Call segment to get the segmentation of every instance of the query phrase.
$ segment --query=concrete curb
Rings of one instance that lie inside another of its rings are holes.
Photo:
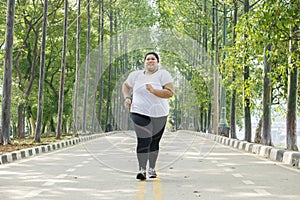
[[[202,137],[210,139],[215,141],[221,144],[232,147],[233,148],[241,150],[258,155],[258,156],[269,159],[273,161],[281,162],[283,163],[300,169],[300,152],[290,151],[282,149],[278,149],[270,146],[267,146],[259,144],[251,143],[244,141],[236,139],[228,138],[223,136],[210,134],[211,133],[206,133],[189,131],[185,131],[183,132],[199,135]]]
[[[54,143],[49,144],[47,145],[43,145],[30,148],[24,149],[17,151],[11,152],[4,154],[0,155],[0,165],[11,163],[15,161],[35,156],[45,153],[50,152],[61,149],[76,145],[77,144],[102,137],[103,137],[117,133],[118,132],[110,132],[106,133],[102,133],[84,136],[80,136],[80,137]]]

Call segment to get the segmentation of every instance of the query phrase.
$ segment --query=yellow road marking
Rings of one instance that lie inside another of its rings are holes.
[[[144,200],[146,189],[146,181],[140,181],[139,184],[139,188],[137,194],[137,200]]]
[[[151,179],[151,180],[153,183],[153,193],[154,199],[152,200],[162,200],[162,191],[161,182],[159,177],[155,178],[157,179]],[[137,200],[143,200],[145,199],[146,189],[146,183],[151,181],[139,181],[139,187],[137,193]]]
[[[154,200],[162,200],[162,191],[161,182],[159,176],[157,177],[159,178],[154,179],[153,182],[153,188]]]

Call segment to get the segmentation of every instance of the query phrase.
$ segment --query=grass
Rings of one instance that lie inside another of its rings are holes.
[[[73,136],[70,134],[62,135],[60,139],[56,139],[55,137],[55,133],[46,133],[48,134],[44,134],[41,138],[41,142],[35,142],[33,136],[29,136],[23,139],[17,138],[11,138],[10,144],[5,145],[1,144],[0,145],[0,155],[3,154],[11,152],[16,151],[23,149],[29,148],[42,145],[45,145],[61,141],[71,139]]]

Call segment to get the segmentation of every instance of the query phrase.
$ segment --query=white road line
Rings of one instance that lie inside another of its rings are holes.
[[[243,178],[243,175],[239,174],[232,174],[234,177],[239,178]]]
[[[50,180],[41,185],[44,186],[51,186],[55,184],[55,183],[59,181],[54,180]],[[69,175],[66,174],[60,174],[58,175],[54,178],[61,179],[62,179],[66,177],[67,176]]]
[[[55,181],[48,181],[43,184],[41,185],[44,186],[51,186],[55,184]]]
[[[83,161],[82,164],[87,164],[91,161]]]
[[[247,185],[254,185],[254,182],[253,182],[249,180],[242,180],[243,183]]]
[[[227,172],[232,172],[234,170],[230,168],[225,168],[224,171]]]
[[[75,166],[76,168],[83,167],[83,165],[81,164],[79,164]]]
[[[37,196],[44,191],[42,190],[35,190],[31,191],[27,194],[23,197],[25,198],[31,198]]]
[[[68,175],[66,174],[61,174],[57,176],[56,177],[56,178],[61,179],[66,177]]]
[[[263,189],[254,189],[255,192],[261,195],[267,196],[272,194],[270,194],[270,193]]]
[[[71,169],[66,170],[66,172],[74,172],[76,170],[73,168],[69,168]]]

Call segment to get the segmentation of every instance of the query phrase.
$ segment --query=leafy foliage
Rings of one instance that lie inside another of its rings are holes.
[[[219,9],[225,2],[227,11],[226,19],[228,23],[224,24],[222,10],[218,10],[219,22],[219,34],[218,43],[222,44],[222,29],[225,29],[227,44],[219,47],[219,67],[222,83],[226,87],[227,95],[227,111],[230,106],[230,95],[232,91],[237,91],[237,118],[238,124],[242,125],[244,97],[250,97],[253,114],[260,115],[262,102],[263,56],[265,45],[272,44],[272,51],[267,52],[272,63],[272,71],[270,75],[272,79],[272,103],[278,105],[276,108],[283,113],[287,112],[283,106],[287,100],[289,61],[293,60],[294,65],[299,66],[299,48],[291,53],[289,49],[289,39],[299,42],[299,32],[300,16],[298,0],[280,0],[250,1],[252,7],[249,13],[244,15],[242,2],[238,3],[239,12],[238,25],[234,27],[232,21],[234,0],[218,1]],[[147,28],[167,29],[187,36],[195,41],[194,48],[196,52],[189,52],[192,56],[188,57],[180,51],[176,52],[168,52],[164,50],[160,52],[164,62],[164,67],[168,67],[175,79],[188,81],[191,95],[178,109],[178,120],[184,120],[182,116],[192,112],[196,116],[199,109],[206,111],[210,110],[212,81],[210,60],[216,52],[211,46],[212,36],[212,2],[208,0],[203,1],[157,0],[151,6],[147,0],[130,1],[116,0],[111,3],[104,1],[104,41],[107,42],[114,35],[121,37],[113,43],[114,58],[113,63],[112,86],[120,84],[118,80],[127,72],[137,68],[143,63],[143,54],[150,49],[126,50],[126,37],[119,34],[126,31]],[[24,113],[27,125],[31,121],[32,128],[36,117],[38,84],[38,73],[43,6],[42,1],[32,1],[18,0],[16,4],[14,56],[12,112],[12,123],[16,127],[18,120],[17,110],[20,105],[25,105]],[[63,0],[49,2],[48,19],[44,103],[44,114],[43,118],[44,130],[52,133],[56,117],[62,45],[63,9]],[[64,116],[64,130],[71,126],[72,120],[72,106],[75,75],[77,5],[76,1],[70,1],[69,9],[68,46],[65,89]],[[98,49],[98,33],[99,1],[91,1],[91,23],[91,45],[93,50]],[[86,53],[87,1],[82,1],[81,28],[81,44],[80,48],[82,68],[84,68]],[[0,4],[0,65],[3,59],[3,50],[5,31],[5,4]],[[106,96],[110,94],[108,83],[104,81],[102,105],[107,107]],[[250,67],[250,78],[245,82],[243,78],[244,64]],[[176,95],[181,96],[185,93],[184,88],[178,87]],[[109,52],[106,51],[104,65],[109,65]],[[113,23],[113,29],[110,33],[110,11],[112,11]],[[102,77],[107,80],[109,73],[107,67]],[[234,40],[231,32],[233,28],[238,36]],[[297,30],[291,34],[290,31],[292,26],[298,26]],[[96,71],[92,71],[91,81],[95,80]],[[182,49],[182,44],[172,44],[172,45]],[[177,99],[172,99],[171,105],[175,106]],[[203,33],[207,33],[207,42],[203,38]],[[190,105],[197,106],[194,110],[189,109]],[[107,113],[102,112],[102,121]],[[29,91],[31,80],[33,80],[31,90]],[[107,49],[109,44],[103,44]],[[245,64],[245,57],[249,58]],[[99,90],[96,97],[100,96]],[[202,60],[205,55],[206,61]],[[228,117],[231,112],[227,112]]]

